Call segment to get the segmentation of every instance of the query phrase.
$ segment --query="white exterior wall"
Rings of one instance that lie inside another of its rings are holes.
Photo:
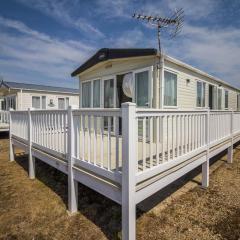
[[[32,108],[32,96],[46,96],[46,104],[47,109],[58,109],[58,98],[65,98],[69,97],[69,104],[72,105],[79,106],[79,96],[75,94],[76,95],[64,93],[55,93],[35,91],[29,91],[23,90],[22,94],[21,93],[20,90],[17,94],[17,110],[23,110],[27,110],[28,108]],[[49,106],[50,100],[51,98],[53,101],[54,106]],[[22,95],[22,109],[21,108],[21,95]]]
[[[228,109],[231,110],[229,109],[237,110],[237,91],[223,84],[221,84],[212,79],[200,74],[186,68],[178,65],[169,61],[165,60],[165,70],[169,70],[176,73],[177,74],[178,88],[178,99],[177,97],[178,103],[178,108],[190,109],[197,108],[196,104],[197,90],[197,80],[206,82],[205,101],[205,105],[206,107],[210,106],[208,104],[209,98],[208,96],[209,84],[213,85],[217,87],[220,85],[223,90],[222,102],[223,110],[224,108],[224,91],[225,89],[229,91],[229,105]],[[189,81],[191,82],[187,83],[187,79],[191,80]]]
[[[213,85],[217,87],[221,86],[223,90],[222,105],[224,110],[224,89],[227,89],[229,92],[229,105],[228,109],[237,110],[237,90],[218,82],[211,78],[201,74],[195,71],[179,65],[169,60],[165,59],[164,64],[164,69],[177,74],[178,83],[177,90],[178,88],[177,104],[176,108],[181,109],[198,109],[196,105],[197,91],[197,80],[206,82],[205,101],[205,108],[208,108],[209,104],[208,102],[209,100],[208,94],[209,88],[209,84]],[[160,105],[160,84],[158,74],[156,74],[156,66],[158,62],[158,58],[154,56],[149,56],[147,57],[143,57],[123,59],[119,59],[100,63],[80,74],[79,79],[80,84],[79,85],[81,90],[81,83],[84,81],[96,79],[100,79],[107,76],[111,76],[115,75],[122,74],[135,70],[148,67],[153,66],[153,87],[152,91],[153,95],[153,102],[152,106],[158,108]],[[186,82],[188,78],[191,82]],[[81,101],[81,97],[79,100]]]

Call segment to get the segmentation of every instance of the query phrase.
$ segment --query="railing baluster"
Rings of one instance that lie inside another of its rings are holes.
[[[150,154],[150,168],[152,168],[153,164],[153,117],[150,117],[149,120],[149,142],[150,146],[149,144],[150,150],[149,148],[150,152],[149,150]]]
[[[146,119],[144,116],[143,121],[143,123],[142,136],[143,134],[142,139],[142,149],[143,153],[142,151],[143,159],[143,171],[145,170],[146,166]]]
[[[165,161],[165,137],[164,139],[165,133],[164,135],[165,131],[165,119],[167,119],[163,116],[161,117],[162,123],[161,133],[161,137],[162,151],[161,149],[162,153],[162,163],[166,162]]]
[[[107,169],[110,170],[111,168],[111,117],[107,117],[108,123],[107,142]]]
[[[93,116],[94,126],[94,146],[93,144],[94,148],[93,146],[94,156],[94,165],[96,165],[97,153],[97,125],[96,118],[97,117]]]
[[[117,117],[115,117],[115,124],[116,130],[115,128],[116,140],[116,171],[119,171],[119,118]],[[138,145],[138,142],[137,143]]]
[[[156,165],[160,164],[159,163],[159,125],[160,117],[156,117],[155,119],[156,123]]]

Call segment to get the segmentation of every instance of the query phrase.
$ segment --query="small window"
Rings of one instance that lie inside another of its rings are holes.
[[[136,73],[135,78],[135,87],[136,103],[138,107],[148,107],[150,103],[149,102],[149,72],[147,71],[143,71],[145,72],[140,72]]]
[[[240,94],[238,94],[237,97],[237,110],[240,111]]]
[[[84,82],[86,83],[82,83],[82,107],[85,108],[90,108],[91,106],[91,82]]]
[[[218,89],[218,110],[221,110],[222,108],[222,89]]]
[[[36,96],[32,96],[32,107],[36,109],[40,109],[40,97]]]
[[[63,98],[58,98],[58,109],[65,109],[65,99]]]
[[[167,71],[164,71],[164,105],[167,106],[177,106],[177,74],[172,73]]]
[[[206,84],[205,82],[197,81],[197,107],[205,107],[205,94]]]
[[[46,96],[42,96],[42,109],[46,109]]]
[[[93,107],[95,108],[100,107],[100,80],[94,80],[93,83]]]
[[[66,97],[66,110],[69,106],[69,97]]]
[[[229,101],[228,97],[229,95],[228,90],[225,90],[225,109],[228,109],[228,103]]]

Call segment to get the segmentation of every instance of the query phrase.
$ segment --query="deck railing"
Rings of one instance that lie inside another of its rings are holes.
[[[31,141],[34,146],[57,153],[63,154],[63,157],[68,154],[69,135],[71,135],[73,147],[73,158],[78,162],[85,162],[98,167],[111,171],[117,171],[121,172],[122,166],[122,143],[123,139],[122,132],[122,125],[127,121],[122,113],[122,109],[72,109],[68,110],[53,110],[55,111],[46,110],[11,111],[11,119],[12,125],[11,134],[28,141],[29,129],[31,125]],[[136,166],[137,172],[143,172],[165,163],[173,161],[186,154],[190,153],[219,141],[231,135],[240,131],[240,112],[224,111],[215,111],[201,110],[191,111],[144,109],[137,109],[136,107],[134,120],[135,136],[131,141],[134,141],[136,150]],[[72,121],[72,133],[69,132],[69,121]]]
[[[9,122],[9,111],[6,111],[0,110],[0,124],[3,123],[4,124],[8,124]]]
[[[136,114],[138,126],[138,138],[139,142],[138,159],[138,171],[144,171],[158,165],[174,160],[183,155],[206,145],[206,131],[207,111],[169,111],[149,110],[143,109],[145,110],[137,110]]]
[[[124,103],[120,109],[72,109],[70,106],[68,110],[42,110],[10,111],[10,159],[13,159],[13,144],[22,146],[29,154],[29,176],[33,179],[35,175],[33,155],[68,174],[69,192],[69,212],[77,211],[77,205],[76,182],[81,182],[117,202],[122,204],[123,239],[135,239],[135,206],[141,201],[198,166],[202,165],[202,186],[207,187],[209,183],[209,158],[228,148],[228,162],[232,162],[233,144],[240,140],[240,112],[226,111],[192,110],[174,110],[138,109],[134,103]]]

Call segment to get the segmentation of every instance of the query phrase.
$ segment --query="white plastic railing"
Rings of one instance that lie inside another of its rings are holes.
[[[9,111],[0,111],[0,125],[1,123],[8,124],[9,122]]]
[[[72,158],[79,163],[86,163],[110,171],[117,171],[121,172],[124,159],[123,141],[129,137],[125,130],[125,137],[122,131],[130,119],[134,119],[134,138],[128,140],[134,142],[134,149],[129,150],[135,152],[136,158],[136,168],[138,172],[143,172],[159,165],[176,160],[187,154],[216,143],[222,139],[229,137],[240,131],[240,112],[199,110],[191,111],[173,110],[139,109],[131,105],[131,112],[135,111],[135,115],[125,116],[123,109],[82,109],[56,110],[52,111],[48,110],[11,111],[11,121],[12,123],[11,134],[23,139],[28,140],[29,127],[31,124],[31,142],[37,146],[62,154],[68,154],[69,143],[71,146]],[[69,131],[69,121],[71,121],[71,131]]]
[[[234,112],[233,117],[233,133],[239,133],[240,131],[240,112]]]
[[[32,111],[30,112],[31,116],[32,128],[32,142],[40,146],[56,151],[56,152],[66,154],[67,152],[67,110],[55,110],[51,111],[47,110],[38,110],[36,111]]]
[[[232,113],[231,111],[211,111],[210,116],[210,129],[209,127],[210,135],[210,143],[213,143],[231,135]]]
[[[80,110],[73,110],[72,114],[73,116],[73,129],[75,142],[74,145],[74,156],[77,160],[84,161],[108,170],[108,171],[119,170],[121,162],[120,143],[121,140],[119,136],[119,123],[121,115],[121,109],[82,109]]]
[[[138,136],[138,171],[144,171],[160,164],[171,161],[185,154],[193,151],[206,145],[206,131],[207,111],[171,111],[149,110],[143,109],[145,110],[137,110]]]
[[[17,137],[21,138],[25,140],[28,140],[29,122],[28,116],[28,112],[26,111],[11,111],[11,115],[10,126],[11,134],[16,136]]]

